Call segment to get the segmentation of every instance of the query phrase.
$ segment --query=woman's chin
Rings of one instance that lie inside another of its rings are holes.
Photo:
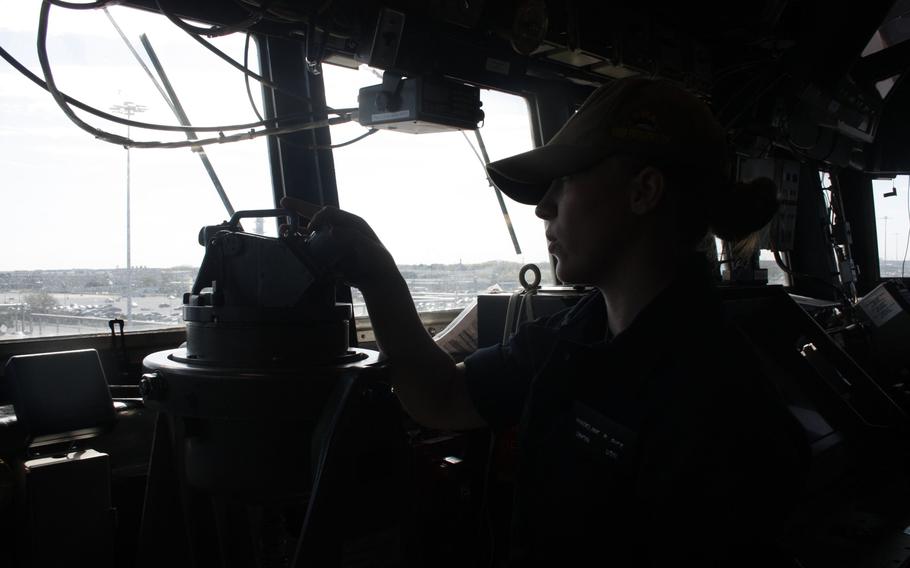
[[[577,271],[573,271],[570,266],[567,266],[566,263],[557,260],[556,273],[557,278],[564,284],[574,284],[582,281],[578,277]]]
[[[592,276],[592,271],[590,268],[586,269],[583,267],[573,266],[571,263],[563,261],[557,258],[556,271],[556,275],[560,282],[569,285],[590,285],[596,280]]]

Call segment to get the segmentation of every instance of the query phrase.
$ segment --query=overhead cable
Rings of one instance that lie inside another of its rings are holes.
[[[181,126],[156,124],[126,119],[104,112],[66,94],[61,93],[67,103],[83,111],[103,119],[130,127],[162,131],[185,132],[191,129]],[[46,82],[33,73],[0,46],[0,57],[28,79],[43,89],[49,92]],[[262,121],[244,124],[213,126],[203,126],[193,127],[192,130],[203,132],[218,132],[249,129],[273,124],[278,119],[270,118]],[[283,118],[283,120],[293,120],[308,117],[309,114],[299,114]]]
[[[103,8],[114,3],[114,0],[102,0],[84,3],[70,2],[62,0],[47,0],[49,3],[62,8],[78,10],[87,10]]]
[[[226,143],[257,138],[262,136],[284,134],[324,127],[351,121],[354,114],[347,114],[334,118],[280,127],[264,128],[260,130],[251,129],[247,132],[226,135],[222,133],[217,137],[203,139],[172,142],[148,141],[137,141],[99,129],[85,122],[75,114],[62,93],[57,88],[48,59],[46,42],[51,4],[46,0],[42,4],[40,11],[37,38],[37,52],[47,90],[66,116],[76,125],[100,140],[132,148],[172,148],[199,147],[212,144]],[[180,127],[182,131],[202,130],[194,127]]]
[[[190,24],[163,7],[160,0],[156,0],[156,5],[160,13],[178,27],[188,33],[204,35],[208,37],[218,37],[241,31],[245,31],[251,26],[262,20],[262,16],[247,10],[248,16],[236,24],[224,25],[214,25],[210,27],[200,27]]]

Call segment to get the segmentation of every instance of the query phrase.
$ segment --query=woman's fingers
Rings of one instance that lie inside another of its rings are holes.
[[[281,208],[290,209],[296,211],[302,216],[308,219],[312,219],[323,207],[304,200],[292,197],[283,197],[280,202]]]
[[[371,239],[378,241],[378,237],[366,221],[358,216],[333,206],[320,206],[301,199],[290,197],[283,197],[280,203],[282,207],[296,211],[309,220],[306,230],[311,231],[331,227],[352,229]]]
[[[322,206],[300,199],[286,196],[281,199],[280,204],[283,208],[294,210],[309,221],[307,228],[309,230],[315,230],[327,226],[340,226],[351,225],[350,220],[345,217],[349,215],[334,207],[328,206]]]
[[[346,282],[356,287],[360,287],[373,280],[395,272],[394,261],[367,222],[358,216],[333,206],[320,206],[294,197],[283,197],[280,202],[281,207],[292,210],[309,219],[306,231],[325,231],[328,244],[335,248],[338,258],[334,267]]]
[[[317,230],[327,227],[331,227],[352,230],[360,234],[369,238],[376,239],[375,234],[365,220],[353,214],[333,206],[326,206],[314,215],[311,220],[308,228],[311,230]]]
[[[300,199],[286,196],[281,199],[280,204],[281,208],[292,210],[298,213],[304,220],[302,224],[306,230],[315,230],[319,225],[314,224],[314,221],[326,207],[319,205]],[[324,219],[321,223],[325,223]]]

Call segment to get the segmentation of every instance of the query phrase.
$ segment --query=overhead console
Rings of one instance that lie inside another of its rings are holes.
[[[596,85],[633,75],[660,77],[681,83],[705,97],[728,128],[740,155],[763,158],[771,154],[869,171],[882,169],[870,147],[876,140],[885,107],[901,105],[898,89],[875,88],[886,77],[894,83],[910,58],[896,56],[907,50],[899,24],[906,0],[812,5],[779,0],[741,4],[641,2],[630,4],[535,0],[451,2],[373,1],[302,2],[247,0],[225,3],[198,0],[178,3],[138,0],[130,3],[152,10],[222,25],[217,31],[241,28],[264,35],[297,39],[312,70],[320,62],[351,66],[366,64],[401,77],[438,82],[443,79],[533,94],[556,89],[578,103]],[[364,125],[415,132],[429,130],[393,124],[406,108],[370,113]],[[416,82],[404,81],[403,93],[420,93]],[[442,125],[451,125],[453,116],[448,112]],[[860,56],[874,47],[878,51],[865,58]]]

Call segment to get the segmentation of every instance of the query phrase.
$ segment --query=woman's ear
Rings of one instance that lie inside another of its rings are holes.
[[[666,189],[666,180],[664,174],[659,169],[652,166],[646,166],[632,179],[630,184],[629,201],[630,209],[633,213],[641,215],[648,213],[657,208],[664,196]]]

